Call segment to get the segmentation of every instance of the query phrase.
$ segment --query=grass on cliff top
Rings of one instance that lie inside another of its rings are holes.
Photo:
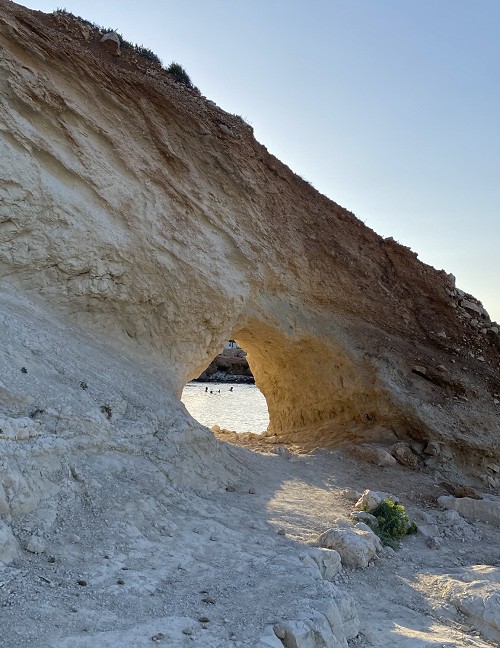
[[[196,89],[186,71],[180,64],[173,62],[165,69],[163,63],[159,56],[154,53],[151,49],[139,44],[135,44],[125,39],[117,29],[103,27],[97,24],[72,13],[63,8],[58,8],[53,13],[68,16],[94,30],[100,31],[103,34],[111,32],[116,33],[120,40],[121,47],[128,50],[144,59],[149,61],[159,66],[167,73],[173,76],[176,81],[192,89]]]

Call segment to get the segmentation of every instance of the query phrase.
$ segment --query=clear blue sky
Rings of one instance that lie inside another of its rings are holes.
[[[59,6],[104,26],[114,27],[130,41],[141,43],[156,52],[167,66],[172,60],[182,64],[202,93],[229,112],[240,114],[252,124],[257,139],[274,154],[323,193],[350,210],[382,236],[392,236],[418,253],[422,260],[456,275],[458,286],[480,298],[493,319],[500,320],[500,0],[251,0],[146,0],[131,2],[112,0],[59,0],[60,5],[44,0],[25,0],[25,6],[51,12]]]

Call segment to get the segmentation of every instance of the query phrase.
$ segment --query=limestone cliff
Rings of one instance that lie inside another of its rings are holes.
[[[246,351],[256,382],[266,397],[271,419],[268,435],[313,445],[384,436],[389,429],[401,438],[437,439],[468,472],[485,475],[484,463],[499,455],[500,343],[498,329],[478,302],[455,288],[453,277],[420,262],[414,252],[373,232],[348,211],[315,191],[254,139],[251,128],[145,60],[117,56],[100,45],[100,34],[66,16],[46,15],[0,0],[0,272],[2,284],[64,322],[108,341],[109,352],[129,354],[154,367],[165,390],[179,395],[186,381],[200,374],[228,340],[233,337]]]

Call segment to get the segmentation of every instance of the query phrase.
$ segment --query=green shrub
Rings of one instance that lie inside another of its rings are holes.
[[[180,64],[173,62],[166,68],[166,72],[174,76],[174,77],[178,82],[182,83],[188,87],[193,89],[193,85],[189,76],[184,68]]]
[[[406,536],[417,532],[417,527],[414,522],[410,523],[407,513],[403,505],[388,498],[383,501],[370,513],[377,518],[377,523],[372,526],[373,530],[380,538],[383,544],[396,548],[399,540]]]
[[[155,63],[159,64],[161,67],[162,63],[160,58],[150,49],[142,45],[135,44],[133,47],[134,52],[143,58]]]

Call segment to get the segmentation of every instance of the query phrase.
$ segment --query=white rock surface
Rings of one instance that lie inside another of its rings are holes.
[[[399,502],[399,499],[395,496],[388,493],[383,492],[379,491],[374,491],[367,489],[363,493],[355,505],[354,510],[371,512],[382,502],[387,499],[391,499],[395,501],[395,502]]]
[[[318,541],[322,547],[335,550],[340,554],[341,560],[343,565],[364,568],[368,567],[369,563],[376,557],[379,544],[378,539],[373,532],[357,528],[348,528],[332,527],[321,535]]]
[[[309,555],[317,565],[321,575],[325,579],[329,581],[333,581],[337,575],[342,569],[340,554],[335,550],[324,548],[314,548],[309,551]]]
[[[468,567],[460,568],[436,577],[434,581],[434,586],[441,597],[453,605],[464,614],[469,622],[486,637],[492,641],[500,644],[500,568],[486,565],[475,565]]]
[[[18,543],[9,526],[0,520],[0,563],[10,564],[16,556],[18,549]]]
[[[438,498],[438,503],[443,507],[457,512],[468,520],[486,522],[495,526],[500,527],[500,497],[496,497],[491,495],[486,495],[483,499],[479,500],[466,497],[457,498],[452,496],[442,496]]]

